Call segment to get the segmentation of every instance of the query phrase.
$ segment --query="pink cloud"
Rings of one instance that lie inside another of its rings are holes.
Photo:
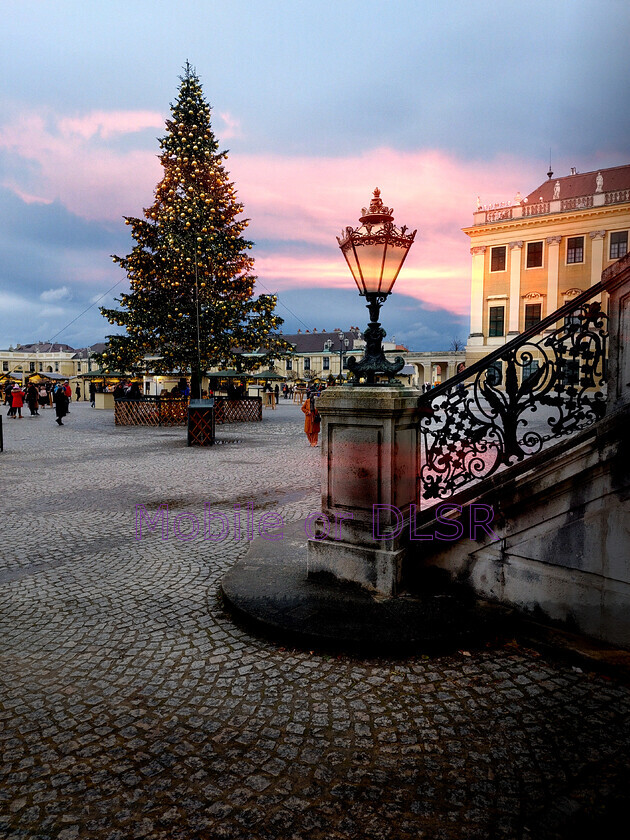
[[[52,204],[53,199],[34,195],[26,192],[16,185],[13,181],[7,180],[4,186],[8,186],[26,204]]]
[[[118,126],[119,130],[133,132],[149,124],[148,116],[143,125],[137,112],[130,112],[125,119],[120,112],[112,112],[110,121],[89,115],[76,121],[65,119],[56,120],[48,115],[27,113],[0,129],[0,148],[36,166],[37,174],[30,179],[37,184],[38,200],[44,204],[58,200],[73,213],[90,220],[103,220],[118,219],[124,214],[140,213],[143,205],[151,202],[152,191],[160,176],[160,167],[155,152],[140,150],[125,151],[109,146],[105,141],[112,136],[114,126]],[[14,177],[2,183],[19,195],[33,193],[28,184],[18,184]],[[99,127],[107,126],[105,134],[99,134]]]
[[[506,155],[492,161],[464,160],[437,150],[398,151],[382,147],[352,157],[293,157],[262,155],[231,155],[227,165],[251,223],[248,234],[259,245],[254,252],[257,273],[265,286],[273,290],[303,286],[350,288],[353,283],[335,240],[345,225],[357,225],[361,209],[369,203],[374,187],[380,187],[384,203],[393,207],[396,223],[419,231],[395,288],[400,292],[463,315],[468,310],[470,266],[469,239],[460,229],[471,223],[477,195],[485,202],[511,200],[519,189],[523,195],[544,179],[539,164]],[[59,201],[75,214],[91,220],[118,221],[122,215],[139,215],[149,205],[161,173],[155,144],[145,150],[124,150],[121,143],[108,143],[111,137],[163,125],[162,117],[155,113],[114,111],[56,119],[50,115],[27,113],[0,131],[0,147],[37,166],[36,185],[20,181],[4,182],[25,200]],[[227,114],[221,115],[228,128],[238,131],[238,122]]]
[[[481,194],[486,202],[512,199],[519,188],[524,194],[541,179],[534,165],[507,156],[492,162],[464,161],[436,150],[404,152],[383,148],[349,158],[300,158],[236,156],[228,162],[247,214],[252,220],[249,233],[253,240],[268,240],[330,248],[330,258],[314,257],[311,248],[303,257],[265,252],[257,256],[256,267],[262,282],[279,288],[294,287],[302,284],[346,288],[352,281],[344,261],[337,249],[336,237],[346,225],[356,226],[363,207],[369,203],[374,187],[379,186],[385,204],[394,207],[395,223],[419,230],[396,286],[397,291],[461,314],[468,312],[470,266],[469,239],[460,229],[471,223],[477,195]]]
[[[144,111],[115,111],[111,112],[95,111],[79,117],[67,117],[59,120],[58,127],[62,135],[66,137],[75,134],[85,139],[98,135],[105,139],[118,134],[126,134],[133,133],[150,128],[160,129],[164,127],[164,119],[162,115],[156,112]]]

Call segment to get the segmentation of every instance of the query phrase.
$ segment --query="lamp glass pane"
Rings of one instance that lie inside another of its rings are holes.
[[[361,271],[366,292],[379,292],[381,288],[384,243],[377,243],[373,244],[357,244],[356,248],[359,261],[360,261]]]
[[[361,294],[365,293],[361,279],[361,275],[352,243],[348,242],[342,250],[354,279],[358,287]]]
[[[387,246],[383,271],[382,291],[389,294],[399,273],[406,256],[408,252],[407,248],[393,245],[390,241]]]

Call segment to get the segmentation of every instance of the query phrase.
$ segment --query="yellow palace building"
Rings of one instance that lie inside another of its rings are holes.
[[[630,165],[585,173],[572,172],[567,177],[555,178],[550,170],[547,180],[524,198],[517,194],[513,202],[483,207],[479,201],[472,225],[463,230],[470,238],[472,261],[471,306],[471,327],[466,350],[468,366],[512,338],[599,281],[603,270],[627,252],[630,223]]]

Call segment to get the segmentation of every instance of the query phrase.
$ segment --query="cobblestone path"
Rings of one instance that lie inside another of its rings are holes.
[[[184,429],[114,428],[111,413],[93,411],[84,403],[75,406],[61,429],[48,409],[38,418],[12,421],[5,418],[5,452],[0,455],[2,536],[0,558],[0,838],[123,840],[214,840],[220,838],[303,840],[518,838],[579,837],[599,798],[627,790],[630,693],[627,687],[513,646],[428,658],[364,661],[285,649],[244,632],[224,613],[217,594],[220,577],[247,549],[247,540],[179,540],[155,531],[135,540],[135,504],[144,504],[150,513],[167,501],[171,518],[186,510],[203,522],[204,504],[229,513],[235,504],[253,504],[255,519],[268,510],[294,522],[318,507],[318,451],[308,448],[299,407],[284,404],[261,423],[220,427],[222,444],[211,449],[187,449]]]

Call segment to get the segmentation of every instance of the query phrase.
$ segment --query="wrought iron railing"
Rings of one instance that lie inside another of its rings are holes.
[[[607,346],[606,315],[597,301],[591,300],[602,292],[602,284],[598,283],[506,344],[419,398],[419,407],[424,410],[420,425],[422,445],[420,478],[422,499],[425,506],[447,498],[494,473],[541,451],[548,442],[576,432],[594,423],[604,415],[606,406]]]

